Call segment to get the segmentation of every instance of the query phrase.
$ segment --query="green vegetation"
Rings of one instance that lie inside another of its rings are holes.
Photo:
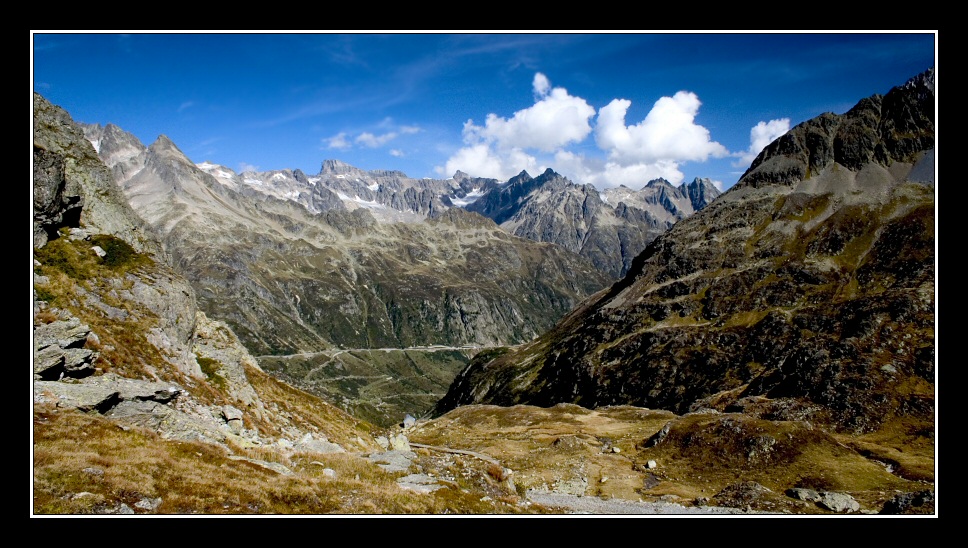
[[[43,247],[34,251],[35,257],[43,266],[42,272],[53,270],[61,272],[73,280],[82,281],[105,275],[120,275],[153,264],[153,260],[145,254],[138,253],[126,242],[112,235],[99,234],[91,237],[89,241],[83,240],[73,240],[63,237],[50,241]],[[102,259],[93,249],[94,245],[100,248],[106,253]]]
[[[215,385],[222,389],[227,389],[227,381],[220,371],[223,366],[221,363],[214,359],[206,357],[196,354],[196,360],[208,380]]]

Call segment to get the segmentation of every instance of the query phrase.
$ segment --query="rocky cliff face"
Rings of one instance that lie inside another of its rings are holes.
[[[624,279],[586,302],[537,340],[491,360],[482,357],[464,370],[438,405],[438,413],[469,403],[552,405],[568,401],[587,407],[626,404],[684,412],[706,408],[745,412],[771,419],[806,420],[861,434],[904,424],[913,431],[930,432],[934,421],[935,305],[934,170],[922,164],[933,161],[934,133],[933,72],[929,71],[884,95],[866,98],[844,115],[826,114],[799,125],[766,148],[733,188],[653,241],[635,260]]]
[[[549,169],[534,179],[525,171],[499,187],[495,187],[465,208],[489,217],[510,233],[536,241],[553,243],[589,259],[600,270],[613,279],[618,279],[626,273],[634,257],[650,242],[677,222],[708,204],[720,192],[707,180],[698,179],[678,188],[663,180],[652,181],[637,191],[625,187],[611,188],[600,192],[590,185],[577,185]]]

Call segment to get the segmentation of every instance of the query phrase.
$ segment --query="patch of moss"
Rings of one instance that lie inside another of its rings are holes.
[[[149,256],[138,252],[123,240],[112,235],[100,234],[92,236],[89,240],[71,240],[67,238],[60,238],[50,241],[43,247],[34,251],[35,257],[42,265],[39,273],[46,274],[52,270],[62,272],[71,279],[82,281],[101,276],[122,274],[143,267],[150,266],[153,262]],[[92,250],[95,245],[106,253],[103,258]]]
[[[196,360],[208,380],[213,384],[220,388],[225,389],[227,388],[227,380],[218,372],[223,367],[222,363],[214,359],[206,357],[196,354]]]

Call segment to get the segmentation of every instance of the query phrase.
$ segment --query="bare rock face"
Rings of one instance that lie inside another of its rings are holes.
[[[53,239],[62,237],[60,229],[69,229],[64,237],[74,241],[85,241],[102,234],[117,238],[104,240],[118,243],[111,253],[123,255],[128,245],[132,252],[150,256],[151,273],[147,278],[131,273],[107,282],[115,284],[112,297],[139,304],[135,308],[125,311],[107,303],[96,293],[85,293],[89,304],[103,309],[107,315],[139,315],[138,307],[145,307],[155,319],[150,332],[152,343],[183,371],[190,374],[199,374],[198,367],[189,349],[194,332],[196,305],[194,291],[184,278],[175,273],[166,261],[167,257],[156,234],[129,206],[114,181],[111,172],[100,159],[80,128],[63,109],[51,104],[39,94],[34,94],[34,152],[35,162],[34,193],[34,248],[41,248]],[[101,258],[111,263],[115,257]]]
[[[469,403],[554,405],[565,401],[588,407],[628,404],[683,413],[702,408],[724,409],[746,398],[761,396],[775,403],[758,407],[767,416],[804,411],[814,420],[851,432],[869,432],[896,418],[932,425],[934,409],[934,230],[935,208],[933,183],[907,177],[931,155],[935,137],[931,71],[884,95],[866,99],[844,115],[826,114],[797,126],[766,148],[738,183],[699,212],[678,222],[637,256],[624,279],[582,305],[536,341],[490,360],[474,360],[458,377],[437,408],[438,413]]]
[[[129,242],[137,251],[158,253],[161,249],[157,240],[141,219],[127,204],[116,185],[113,177],[81,130],[64,110],[50,103],[40,95],[34,93],[34,236],[35,246],[40,247],[60,228],[84,226],[93,232],[115,235]]]

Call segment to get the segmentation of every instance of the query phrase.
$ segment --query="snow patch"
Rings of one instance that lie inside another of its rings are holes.
[[[370,201],[364,200],[356,196],[352,198],[341,192],[337,192],[337,196],[344,202],[351,202],[360,207],[371,209],[382,210],[386,209],[386,206],[375,201]]]
[[[378,183],[374,183],[366,187],[370,190],[375,192],[379,190],[380,189],[380,185]]]
[[[480,188],[476,187],[466,194],[464,198],[460,198],[452,197],[451,201],[454,205],[459,207],[463,207],[470,204],[474,202],[484,194],[484,193]]]
[[[249,178],[243,178],[244,182],[248,184],[253,185],[259,186],[263,185],[263,182],[257,179]]]
[[[285,174],[281,173],[277,173],[272,175],[271,179],[278,180],[286,180],[287,178]]]

